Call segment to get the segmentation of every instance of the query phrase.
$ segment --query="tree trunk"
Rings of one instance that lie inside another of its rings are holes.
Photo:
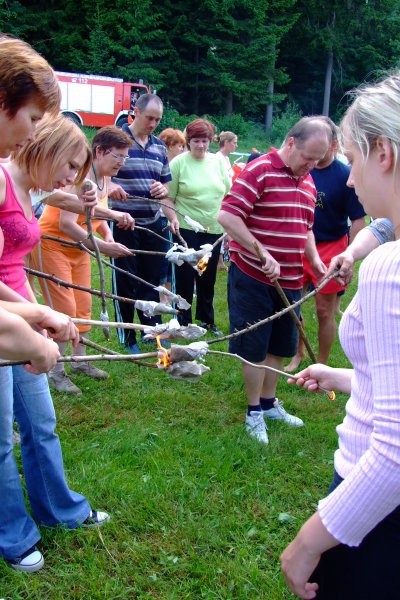
[[[329,116],[330,103],[331,87],[333,68],[333,53],[331,50],[328,55],[325,78],[324,95],[323,107],[322,112],[323,115]]]
[[[268,133],[272,126],[273,110],[273,103],[274,85],[274,81],[272,78],[269,82],[268,87],[268,96],[270,100],[267,106],[266,105],[265,116],[265,132]]]
[[[226,95],[226,114],[227,116],[232,115],[233,111],[233,91],[229,89]]]
[[[198,73],[198,69],[199,68],[195,68],[195,74],[196,72],[195,79],[194,87],[193,108],[193,113],[195,114],[199,114],[199,84]],[[195,53],[194,62],[196,66],[199,64],[199,50],[196,46],[195,51]]]

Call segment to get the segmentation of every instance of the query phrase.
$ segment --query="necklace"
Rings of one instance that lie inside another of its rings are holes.
[[[98,181],[95,169],[93,164],[93,162],[91,166],[93,173],[95,182],[97,186],[99,191],[103,191],[104,189],[105,182],[105,178],[103,176],[103,182],[101,187]]]

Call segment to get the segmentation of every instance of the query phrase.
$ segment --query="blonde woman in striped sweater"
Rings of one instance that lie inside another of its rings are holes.
[[[283,573],[291,590],[302,599],[347,600],[394,600],[399,597],[400,554],[398,550],[400,541],[400,355],[398,350],[400,338],[400,179],[399,151],[400,147],[400,76],[392,76],[375,85],[365,86],[356,91],[354,101],[346,113],[341,126],[345,153],[351,165],[348,185],[354,188],[366,212],[373,217],[387,217],[393,224],[396,239],[375,249],[364,261],[359,272],[358,291],[343,316],[339,331],[341,343],[354,369],[338,369],[319,364],[310,366],[298,374],[297,384],[313,392],[322,386],[349,394],[344,421],[338,428],[339,447],[335,454],[335,474],[328,496],[319,502],[317,511],[303,526],[293,542],[286,548],[281,557]]]

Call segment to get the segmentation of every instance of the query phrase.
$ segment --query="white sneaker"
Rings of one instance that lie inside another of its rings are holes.
[[[283,406],[283,402],[276,399],[274,403],[274,408],[269,409],[263,411],[264,416],[268,418],[277,420],[281,420],[291,426],[300,427],[304,425],[304,422],[299,418],[286,412]]]
[[[14,560],[7,560],[7,563],[14,569],[22,572],[31,573],[35,572],[41,569],[44,565],[44,560],[43,556],[36,546],[34,546],[26,552],[20,557]]]
[[[264,419],[262,411],[250,411],[250,415],[246,414],[246,428],[249,434],[254,437],[260,442],[265,444],[269,443],[267,432],[267,428]]]
[[[81,526],[85,528],[95,528],[100,527],[106,523],[110,521],[110,515],[103,511],[91,510],[89,516],[82,522]]]

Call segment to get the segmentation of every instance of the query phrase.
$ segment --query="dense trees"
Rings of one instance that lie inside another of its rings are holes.
[[[377,71],[397,67],[400,57],[400,3],[396,0],[234,0],[165,0],[161,3],[149,0],[47,0],[0,0],[0,29],[26,39],[59,70],[86,72],[119,76],[131,81],[141,79],[154,86],[166,102],[181,112],[201,114],[209,113],[222,114],[239,113],[271,126],[273,108],[275,112],[287,102],[295,102],[304,113],[324,112],[336,116],[343,110],[342,96],[347,90]]]

